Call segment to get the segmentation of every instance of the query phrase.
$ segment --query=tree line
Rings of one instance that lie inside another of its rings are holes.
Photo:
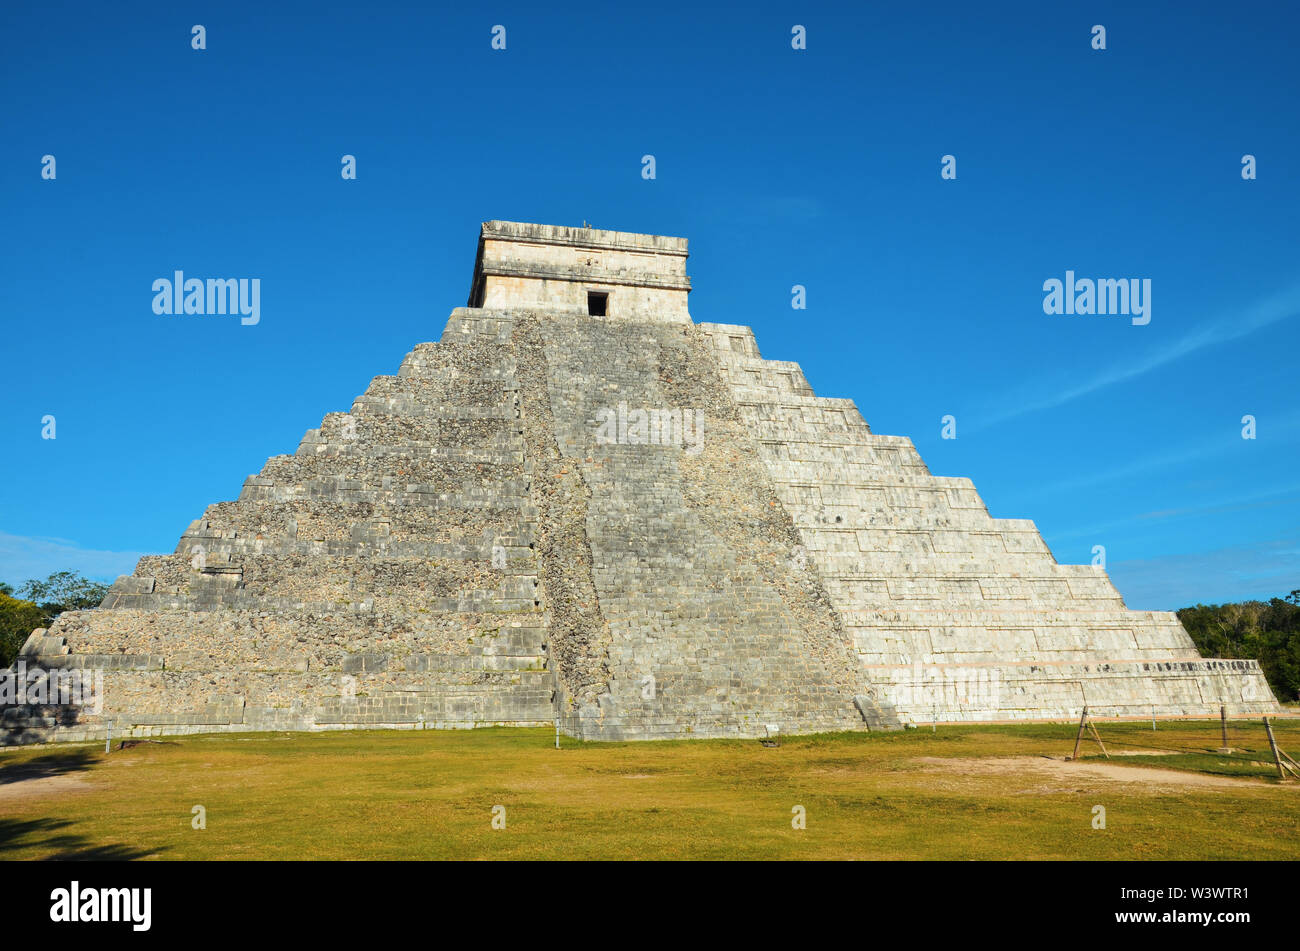
[[[1257,660],[1270,686],[1280,701],[1286,702],[1300,699],[1300,588],[1285,597],[1274,597],[1267,601],[1248,601],[1218,605],[1196,605],[1175,612],[1203,656]]]

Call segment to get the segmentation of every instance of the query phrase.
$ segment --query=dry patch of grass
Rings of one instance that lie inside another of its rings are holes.
[[[1139,757],[1110,760],[1096,757],[1073,761],[1067,758],[1037,757],[1001,757],[984,759],[946,758],[924,758],[918,761],[949,774],[957,774],[974,780],[980,776],[994,773],[1032,778],[1042,781],[1035,791],[1041,793],[1084,787],[1101,791],[1116,783],[1140,783],[1149,790],[1188,787],[1209,787],[1234,788],[1261,784],[1259,780],[1206,774],[1189,769],[1143,768],[1141,763],[1149,760],[1165,767],[1170,761],[1155,757]],[[1186,761],[1191,758],[1170,754],[1175,759]]]
[[[783,738],[777,749],[746,740],[584,745],[568,739],[557,752],[549,730],[385,732],[188,737],[103,754],[102,747],[58,747],[0,752],[0,858],[70,857],[326,859],[435,858],[773,859],[1292,858],[1300,852],[1300,785],[1199,768],[1217,757],[1218,724],[1207,722],[1160,726],[1100,724],[1108,750],[1136,755],[1068,763],[1074,726],[955,726],[887,734],[840,734]],[[1254,758],[1263,725],[1239,724],[1229,740]],[[1276,726],[1283,748],[1300,749],[1300,727],[1284,722]],[[1107,829],[1092,829],[1093,805],[1106,806]],[[506,829],[492,828],[493,806],[505,806]],[[190,827],[196,805],[206,809],[207,829]],[[806,830],[790,825],[795,806],[806,810]]]

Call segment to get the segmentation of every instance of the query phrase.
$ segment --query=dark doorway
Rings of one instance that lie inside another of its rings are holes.
[[[587,293],[588,314],[592,316],[606,316],[607,312],[608,293],[600,292],[589,292]]]

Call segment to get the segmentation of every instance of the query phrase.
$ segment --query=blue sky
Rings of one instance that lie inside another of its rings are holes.
[[[7,453],[0,493],[0,579],[16,582],[66,567],[107,579],[131,570],[139,553],[167,551],[207,504],[235,497],[244,478],[396,366],[416,343],[438,338],[451,308],[465,303],[479,223],[492,217],[689,237],[695,320],[752,324],[765,357],[799,361],[819,395],[853,397],[876,432],[910,436],[935,474],[971,476],[995,517],[1034,518],[1059,561],[1081,563],[1104,544],[1112,577],[1130,607],[1155,609],[1285,593],[1300,586],[1300,404],[1296,383],[1300,282],[1297,8],[1291,3],[756,4],[713,10],[698,4],[548,6],[496,4],[481,11],[410,4],[129,3],[94,4],[5,4],[0,32],[0,233],[5,351],[0,441]],[[261,322],[154,315],[151,282],[179,268],[191,276],[261,278]],[[1151,321],[1043,314],[1044,280],[1077,276],[1152,280]],[[357,156],[358,180],[341,180],[341,155]],[[791,310],[790,287],[807,286],[807,311]],[[807,26],[807,50],[791,50],[791,25]],[[207,50],[190,49],[191,25],[207,27]],[[1241,156],[1257,158],[1258,180],[1242,181]],[[957,180],[940,179],[942,155],[956,156]],[[1107,50],[1091,49],[1092,25],[1107,27]],[[656,156],[657,179],[641,179],[641,155]],[[506,26],[506,50],[489,48],[494,24]],[[1240,438],[1244,414],[1257,417],[1257,439]],[[57,179],[41,180],[43,155],[56,156]],[[41,439],[44,415],[56,416],[57,439]],[[947,414],[957,418],[957,439],[939,437]]]

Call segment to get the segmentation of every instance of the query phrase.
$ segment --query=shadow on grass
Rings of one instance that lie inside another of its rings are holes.
[[[35,779],[47,778],[90,769],[97,761],[97,755],[89,749],[80,748],[70,750],[53,752],[25,760],[13,762],[0,762],[0,785]]]
[[[35,849],[46,853],[42,859],[49,861],[116,861],[140,859],[156,853],[161,850],[144,851],[120,844],[107,844],[95,843],[76,833],[69,831],[72,821],[64,819],[42,818],[32,820],[0,819],[0,860],[14,858],[10,853]]]

